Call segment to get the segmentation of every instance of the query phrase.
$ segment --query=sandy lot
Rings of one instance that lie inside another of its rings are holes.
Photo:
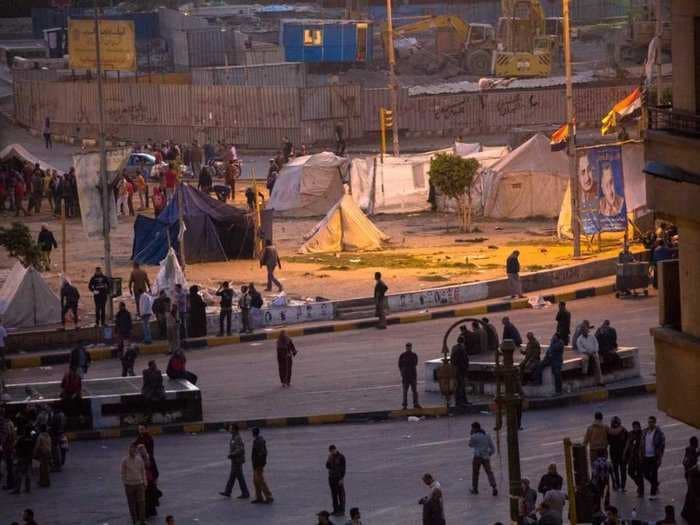
[[[282,271],[277,272],[288,294],[294,297],[320,297],[335,299],[368,296],[372,293],[374,271],[382,271],[392,293],[494,278],[504,275],[505,258],[517,247],[521,252],[520,260],[524,272],[571,264],[571,247],[542,232],[555,226],[553,221],[476,222],[479,232],[464,234],[457,231],[457,219],[451,214],[420,213],[400,216],[378,216],[374,218],[375,224],[392,238],[386,250],[375,252],[301,255],[296,251],[318,219],[276,220],[274,234],[282,260]],[[67,274],[79,288],[83,297],[89,297],[86,285],[96,265],[103,265],[103,241],[88,241],[79,220],[67,220]],[[227,262],[187,265],[186,272],[188,281],[215,289],[221,281],[228,280],[238,285],[252,281],[264,288],[265,274],[256,260],[232,260]],[[133,233],[133,217],[121,217],[118,229],[112,236],[113,275],[123,277],[125,288],[128,281]],[[42,223],[47,223],[56,236],[60,245],[53,255],[53,271],[44,274],[53,289],[57,290],[60,277],[63,245],[60,224],[48,211],[48,205],[44,203],[44,212],[38,216],[20,218],[37,234]],[[603,251],[588,251],[585,245],[582,260],[610,256],[619,252],[619,238],[603,239]],[[15,262],[4,251],[0,255],[0,279]],[[7,225],[16,219],[13,215],[0,216],[0,225]],[[92,301],[84,301],[80,309],[92,310]],[[157,266],[145,268],[151,277],[155,277]],[[240,193],[237,197],[237,205],[243,205],[244,198]]]

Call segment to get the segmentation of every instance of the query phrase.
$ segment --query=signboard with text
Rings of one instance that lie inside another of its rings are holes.
[[[127,20],[99,20],[100,57],[102,70],[107,71],[135,71],[137,66],[134,22]],[[95,20],[79,20],[69,19],[68,41],[69,63],[71,69],[97,69],[96,55]]]

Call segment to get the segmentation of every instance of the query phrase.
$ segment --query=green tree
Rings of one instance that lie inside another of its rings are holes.
[[[455,199],[458,205],[458,209],[462,231],[471,233],[472,207],[471,191],[480,165],[476,159],[470,158],[466,159],[450,153],[438,153],[431,161],[429,173],[431,181],[437,190],[449,198]]]
[[[28,227],[21,223],[15,222],[8,228],[0,227],[0,246],[4,247],[11,257],[15,257],[26,267],[31,265],[40,270],[41,268],[41,253],[39,247],[32,237]]]

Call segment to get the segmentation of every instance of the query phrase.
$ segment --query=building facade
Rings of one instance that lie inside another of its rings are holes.
[[[649,107],[649,125],[645,142],[647,198],[649,207],[655,211],[657,218],[669,220],[677,226],[680,240],[678,261],[669,261],[660,265],[659,294],[660,326],[651,329],[655,346],[658,407],[673,417],[700,428],[700,0],[673,0],[672,5],[672,57],[673,64],[672,107]]]

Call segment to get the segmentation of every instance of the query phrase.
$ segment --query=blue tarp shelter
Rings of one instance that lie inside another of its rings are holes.
[[[167,255],[168,243],[179,253],[179,212],[178,203],[181,199],[183,208],[185,257],[185,263],[225,261],[229,259],[252,258],[254,251],[254,221],[252,215],[248,212],[225,204],[188,185],[182,184],[167,206],[155,220],[140,214],[134,224],[134,237],[132,251],[132,260],[144,264],[158,264]],[[178,192],[183,192],[180,200]]]

